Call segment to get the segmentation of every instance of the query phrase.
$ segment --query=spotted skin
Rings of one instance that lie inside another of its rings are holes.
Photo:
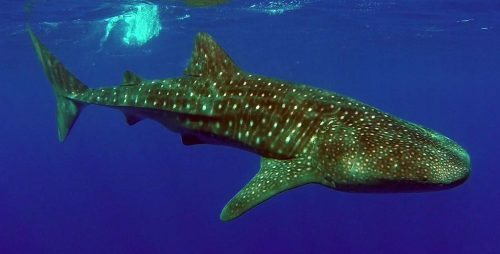
[[[438,190],[453,187],[465,181],[470,171],[469,157],[465,150],[451,140],[433,131],[405,121],[350,98],[323,90],[289,82],[246,73],[240,70],[223,50],[205,33],[198,34],[191,60],[184,77],[158,80],[145,80],[130,72],[125,72],[123,84],[112,88],[90,89],[71,75],[50,53],[40,42],[33,33],[29,31],[38,55],[53,86],[58,102],[59,139],[63,141],[84,105],[93,104],[115,108],[123,112],[129,124],[135,124],[143,119],[151,119],[180,134],[185,145],[210,144],[227,145],[251,151],[261,156],[261,169],[251,181],[226,205],[221,214],[221,219],[225,221],[234,219],[257,205],[281,192],[309,183],[317,183],[339,190],[357,192],[400,192]]]

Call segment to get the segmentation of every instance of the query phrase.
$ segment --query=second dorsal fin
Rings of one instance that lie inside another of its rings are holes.
[[[186,75],[201,77],[212,78],[210,79],[230,78],[238,72],[239,72],[239,68],[234,63],[224,50],[213,40],[211,36],[205,33],[198,33],[196,38],[195,47],[192,54],[190,62],[185,71]]]
[[[129,86],[138,85],[143,82],[142,78],[135,74],[130,71],[127,70],[126,72],[125,70],[123,84],[121,85]]]

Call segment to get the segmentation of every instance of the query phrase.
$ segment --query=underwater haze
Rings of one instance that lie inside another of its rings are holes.
[[[404,0],[370,1],[366,0],[122,1],[31,0],[27,1],[3,1],[1,10],[0,77],[3,90],[0,94],[2,122],[0,126],[0,253],[368,253],[500,253],[500,172],[498,168],[500,161],[500,2],[493,0]],[[205,145],[184,146],[179,135],[150,119],[129,127],[120,111],[94,105],[87,107],[64,142],[58,142],[55,96],[36,54],[26,28],[27,24],[53,54],[79,79],[92,88],[120,85],[127,69],[148,80],[182,76],[190,60],[197,32],[205,32],[211,35],[241,69],[248,72],[309,85],[354,98],[391,114],[434,130],[454,140],[469,153],[472,173],[466,182],[451,189],[433,192],[371,194],[342,192],[311,184],[277,195],[234,220],[223,222],[219,218],[222,208],[260,169],[260,157],[254,153],[225,146]]]

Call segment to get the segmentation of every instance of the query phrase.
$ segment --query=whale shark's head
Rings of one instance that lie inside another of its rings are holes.
[[[336,139],[329,138],[330,142],[324,145],[330,149],[324,149],[322,157],[330,160],[326,165],[330,170],[326,171],[324,183],[329,186],[339,190],[358,192],[414,192],[440,190],[454,187],[466,181],[470,173],[470,158],[466,151],[452,140],[438,133],[420,126],[384,114],[380,114],[374,111],[369,112],[374,116],[366,118],[367,114],[363,114],[364,120],[352,118],[347,122],[342,122],[342,126],[336,123],[329,136]],[[330,155],[333,150],[335,155]],[[368,122],[367,118],[373,120]]]

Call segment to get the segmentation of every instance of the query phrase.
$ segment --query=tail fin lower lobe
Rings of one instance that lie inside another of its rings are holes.
[[[55,93],[57,101],[57,112],[58,134],[59,141],[64,141],[79,115],[85,104],[70,99],[70,95],[75,95],[84,92],[89,89],[88,87],[81,82],[73,75],[49,52],[32,31],[29,27],[27,29],[32,41],[38,57],[43,67],[44,71],[51,83]]]

